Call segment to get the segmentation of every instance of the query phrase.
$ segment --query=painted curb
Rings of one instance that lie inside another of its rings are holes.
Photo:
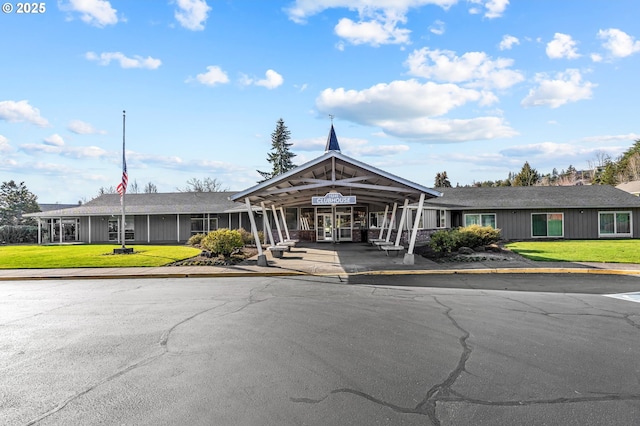
[[[266,277],[307,276],[332,277],[366,276],[419,275],[464,275],[487,274],[584,274],[607,275],[640,275],[640,270],[602,269],[578,268],[486,268],[484,269],[416,270],[386,270],[351,272],[321,272],[285,271],[259,272],[181,273],[119,274],[70,275],[12,276],[0,277],[0,281],[64,280],[103,279],[148,279],[153,278],[157,279],[170,278],[223,278]]]

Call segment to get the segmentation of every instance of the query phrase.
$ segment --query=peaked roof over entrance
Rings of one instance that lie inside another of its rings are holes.
[[[378,205],[383,205],[396,202],[401,203],[407,198],[411,202],[417,202],[422,194],[427,198],[440,197],[442,193],[396,176],[347,156],[340,153],[337,138],[332,124],[325,154],[291,170],[231,196],[230,200],[242,202],[247,197],[253,206],[264,202],[266,207],[273,205],[280,207],[306,205],[311,204],[311,196],[323,196],[330,192],[338,192],[345,196],[357,196],[357,202]]]

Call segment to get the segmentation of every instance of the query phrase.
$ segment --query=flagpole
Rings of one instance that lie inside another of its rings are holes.
[[[126,248],[125,241],[125,202],[126,186],[121,195],[121,211],[122,215],[121,226],[121,240],[122,248],[124,249]],[[126,112],[127,111],[123,110],[123,146],[122,150],[123,156],[123,165],[122,163],[123,173],[126,169],[125,148],[125,122]]]

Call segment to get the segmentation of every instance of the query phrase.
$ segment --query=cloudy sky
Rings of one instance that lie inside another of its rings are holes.
[[[215,178],[230,190],[243,190],[260,180],[256,170],[271,170],[266,160],[277,119],[282,118],[291,132],[296,164],[321,156],[333,117],[343,154],[430,187],[437,172],[446,171],[453,185],[501,179],[527,162],[544,174],[569,167],[586,168],[603,152],[615,157],[640,139],[637,96],[640,71],[640,3],[636,0],[516,0],[141,0],[49,0],[30,10],[5,10],[0,17],[0,46],[3,60],[0,69],[0,181],[23,181],[42,203],[71,203],[93,199],[101,187],[115,187],[120,181],[123,113],[126,109],[127,164],[131,182],[156,184],[160,192],[174,192],[191,178]]]

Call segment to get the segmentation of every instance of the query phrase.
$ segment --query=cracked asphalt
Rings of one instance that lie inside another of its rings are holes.
[[[603,294],[640,290],[640,278],[627,276],[517,275],[437,276],[322,277],[275,277],[26,281],[0,282],[0,423],[8,425],[178,425],[379,425],[635,425],[640,417],[640,303],[610,298]]]

